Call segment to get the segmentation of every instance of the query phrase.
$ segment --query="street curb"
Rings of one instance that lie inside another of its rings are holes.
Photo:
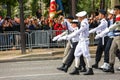
[[[10,62],[14,62],[27,61],[33,61],[46,60],[51,60],[62,59],[63,57],[63,51],[60,51],[56,52],[50,52],[50,54],[48,55],[44,54],[46,55],[40,54],[35,54],[37,55],[33,54],[35,55],[30,55],[24,56],[26,55],[15,57],[17,58],[10,59],[0,60],[0,63]],[[95,56],[95,54],[91,54],[91,58],[94,58]]]
[[[43,54],[39,53],[35,54],[34,53],[30,54],[27,54],[14,57],[10,59],[6,59],[0,60],[0,63],[8,62],[12,62],[25,61],[29,61],[42,60],[51,60],[60,59],[64,56],[55,56],[61,54],[65,51],[57,51],[59,52],[54,51],[52,52],[44,52]]]
[[[28,61],[33,61],[46,60],[51,60],[62,59],[62,57],[53,57],[55,58],[50,57],[52,58],[48,57],[50,58],[45,57],[43,58],[28,58],[16,59],[12,59],[4,60],[0,60],[0,63],[11,62],[15,62]]]

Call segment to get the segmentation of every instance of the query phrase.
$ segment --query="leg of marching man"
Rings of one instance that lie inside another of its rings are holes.
[[[84,75],[93,75],[94,74],[92,69],[91,62],[90,64],[91,60],[90,57],[88,44],[85,44],[87,43],[83,41],[82,43],[80,40],[77,46],[74,54],[75,56],[75,69],[73,70],[74,71],[69,74],[74,75],[78,75],[79,73],[79,68],[78,70],[79,66],[80,61],[79,63],[80,59],[79,61],[80,58],[79,58],[83,53],[83,55],[86,59],[87,64],[89,69],[88,70]]]
[[[66,64],[67,58],[68,56],[71,48],[70,44],[71,44],[69,40],[66,45],[65,51],[64,52],[64,56],[62,62],[62,66],[61,66],[56,69],[61,70],[63,70],[66,65],[65,62]]]

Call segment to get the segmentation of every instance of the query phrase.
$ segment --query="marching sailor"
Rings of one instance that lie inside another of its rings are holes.
[[[108,69],[109,67],[109,52],[113,38],[114,34],[113,35],[113,31],[112,31],[107,34],[105,34],[103,35],[104,31],[108,28],[109,28],[109,26],[113,25],[114,21],[115,23],[114,14],[114,10],[113,9],[109,11],[108,16],[108,20],[107,18],[108,23],[108,27],[99,34],[96,35],[95,38],[96,39],[102,38],[104,36],[108,36],[108,39],[105,47],[104,54],[104,64],[101,66],[100,67],[103,71]],[[101,35],[103,36],[99,36],[100,35]]]
[[[114,73],[114,69],[115,59],[115,54],[118,48],[120,51],[120,5],[116,5],[114,10],[116,11],[114,11],[116,16],[116,20],[115,23],[108,28],[99,35],[96,37],[100,36],[100,37],[107,33],[111,31],[113,31],[114,35],[114,36],[110,49],[109,54],[110,52],[110,57],[109,55],[110,59],[109,58],[110,61],[109,62],[110,66],[108,70],[104,71],[107,72]]]
[[[105,50],[106,44],[108,40],[108,36],[102,36],[102,37],[98,39],[98,43],[96,52],[95,63],[95,64],[91,66],[94,68],[98,68],[99,63],[101,59],[103,51]],[[106,11],[102,10],[99,10],[99,14],[100,24],[95,28],[90,30],[89,33],[93,33],[96,32],[97,34],[97,35],[101,33],[103,31],[108,27],[108,23],[106,19],[105,20],[106,16]]]
[[[70,15],[68,16],[64,19],[64,22],[63,22],[67,29],[67,30],[60,34],[56,36],[52,39],[52,41],[56,41],[61,37],[72,32],[73,32],[73,27],[71,25],[71,21],[75,18]],[[68,56],[70,52],[70,50],[72,46],[70,40],[69,40],[66,45],[66,47],[64,51],[64,54],[62,62],[62,66],[56,68],[59,70],[64,70],[66,66],[66,64],[65,64],[67,60]],[[61,15],[60,18],[63,18]],[[65,71],[66,73],[66,70]]]
[[[70,67],[73,62],[75,57],[74,54],[75,50],[79,40],[79,35],[74,36],[76,37],[72,37],[71,41],[73,48],[72,46],[69,54],[65,63],[66,66],[62,69],[62,71],[67,72],[68,68]],[[80,57],[80,64],[79,68],[80,72],[86,72],[87,70],[86,69],[86,65],[82,54]],[[73,26],[74,31],[73,32],[77,31],[79,29],[78,26],[78,20],[74,19],[71,23],[72,28]],[[64,39],[64,35],[63,37],[61,37],[57,40],[60,41]],[[66,36],[66,35],[65,34],[65,36]]]
[[[87,13],[86,11],[82,11],[80,12],[79,12],[75,15],[77,16],[79,21],[81,22],[80,27],[79,29],[72,33],[66,36],[62,37],[62,39],[66,40],[70,40],[74,37],[79,35],[79,41],[75,49],[74,55],[75,57],[75,67],[74,71],[69,74],[74,75],[78,75],[79,73],[79,68],[78,70],[79,66],[80,56],[83,55],[86,59],[88,66],[89,69],[88,70],[84,75],[93,75],[94,73],[90,63],[91,59],[89,51],[89,37],[88,39],[89,35],[89,25],[88,21],[86,17]]]

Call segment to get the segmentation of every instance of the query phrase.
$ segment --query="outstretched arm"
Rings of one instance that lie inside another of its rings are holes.
[[[115,28],[120,28],[120,21],[115,22],[113,25],[112,24],[109,28],[110,31],[117,29]]]
[[[56,36],[52,39],[52,41],[56,41],[61,37],[67,34],[67,31],[64,31],[64,32]]]

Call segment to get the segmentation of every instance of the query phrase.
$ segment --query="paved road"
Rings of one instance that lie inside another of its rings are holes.
[[[95,75],[89,76],[91,75],[87,76],[84,76],[83,73],[80,73],[80,75],[77,75],[73,76],[69,75],[69,72],[71,72],[73,68],[73,66],[71,67],[67,73],[61,72],[63,71],[59,71],[55,68],[59,66],[60,66],[61,62],[61,59],[57,59],[59,60],[46,60],[38,61],[40,60],[36,61],[26,61],[16,62],[12,62],[0,63],[0,80],[120,80],[120,72],[118,71],[117,70],[115,74],[109,74],[105,73],[100,70],[94,69]],[[120,65],[118,60],[116,60],[116,63],[115,68],[116,68]],[[94,58],[92,58],[92,59],[94,63]],[[102,62],[102,60],[100,64],[101,66]]]

